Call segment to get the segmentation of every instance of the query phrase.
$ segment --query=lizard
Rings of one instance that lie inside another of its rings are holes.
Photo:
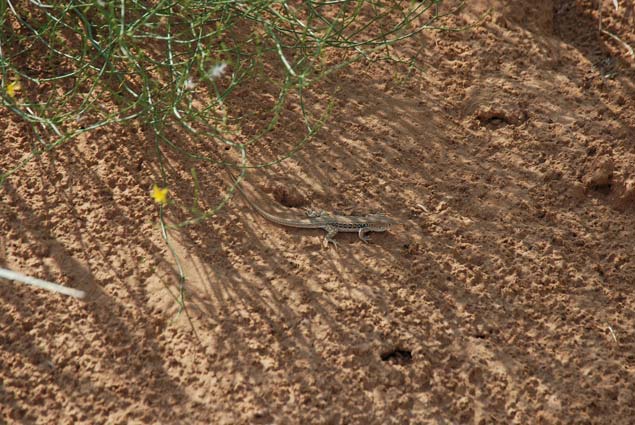
[[[289,218],[278,216],[269,212],[248,196],[242,188],[240,183],[228,169],[226,169],[232,180],[246,202],[251,207],[262,216],[269,221],[283,226],[308,229],[322,229],[326,231],[325,239],[326,247],[331,242],[337,248],[337,242],[334,238],[338,232],[355,232],[362,241],[366,243],[371,239],[366,234],[370,232],[383,232],[388,230],[398,223],[384,214],[377,213],[360,216],[330,215],[324,212],[320,212],[308,211],[306,217]]]

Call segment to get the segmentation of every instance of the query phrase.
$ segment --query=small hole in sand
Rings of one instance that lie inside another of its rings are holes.
[[[607,183],[609,184],[593,185],[592,190],[601,194],[606,195],[610,194],[612,186],[611,183]]]
[[[393,363],[402,364],[409,363],[412,359],[412,354],[410,350],[400,349],[402,348],[398,348],[393,350],[387,351],[380,355],[382,361],[389,361]]]

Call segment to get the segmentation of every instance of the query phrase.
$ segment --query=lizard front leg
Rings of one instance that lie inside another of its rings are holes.
[[[365,227],[363,227],[359,229],[358,234],[359,238],[364,242],[367,243],[370,241],[370,237],[366,236],[366,234],[371,232],[372,231]]]

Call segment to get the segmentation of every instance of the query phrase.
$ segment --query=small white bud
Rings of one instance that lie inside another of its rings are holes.
[[[213,80],[219,78],[225,71],[227,67],[227,63],[223,62],[222,62],[213,66],[208,72],[208,77]]]
[[[195,88],[196,87],[196,83],[193,82],[192,78],[188,78],[184,83],[183,87],[184,87],[185,90],[191,90]]]

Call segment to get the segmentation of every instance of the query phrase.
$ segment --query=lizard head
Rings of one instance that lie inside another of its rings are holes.
[[[374,214],[369,214],[364,217],[368,221],[370,230],[376,232],[381,232],[386,231],[398,223],[396,221],[385,215],[380,213]]]

